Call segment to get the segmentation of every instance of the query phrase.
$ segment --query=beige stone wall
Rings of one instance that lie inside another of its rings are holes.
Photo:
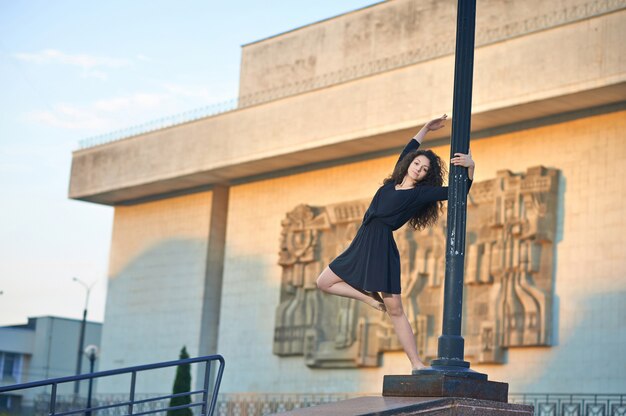
[[[100,369],[109,369],[176,359],[184,344],[191,356],[197,356],[200,342],[201,323],[207,259],[207,250],[213,194],[209,191],[195,194],[129,206],[117,206],[115,212],[111,248],[108,290]],[[173,381],[174,369],[138,378],[138,392],[167,392]],[[124,391],[118,380],[104,381],[98,385],[99,393]]]
[[[508,357],[510,364],[506,366],[482,366],[477,368],[490,374],[491,378],[511,381],[511,391],[539,392],[548,391],[623,393],[626,389],[626,359],[623,350],[626,340],[626,253],[624,246],[626,242],[626,183],[623,179],[625,174],[626,142],[623,135],[626,130],[626,111],[617,112],[480,140],[473,145],[479,170],[478,179],[492,177],[498,169],[522,170],[527,166],[539,164],[560,169],[562,173],[561,192],[563,196],[556,241],[555,312],[556,346],[551,348],[532,348],[510,349]]]
[[[358,74],[368,75],[402,63],[414,63],[454,54],[457,11],[457,2],[453,0],[396,0],[381,3],[248,44],[243,46],[240,82],[240,97],[249,97],[278,94],[289,89],[311,89]],[[626,5],[623,1],[587,0],[527,0],[519,2],[495,0],[478,0],[477,4],[476,23],[476,47],[505,41],[537,31],[549,29],[613,11]],[[509,54],[516,55],[512,49]]]
[[[475,140],[472,147],[477,164],[476,181],[491,179],[503,168],[522,173],[529,167],[539,165],[560,169],[562,173],[559,221],[557,229],[555,291],[555,338],[553,347],[510,349],[506,365],[476,366],[475,370],[487,372],[492,380],[510,382],[510,392],[623,392],[626,388],[625,368],[626,362],[621,350],[626,343],[626,328],[621,317],[626,316],[626,253],[623,249],[626,238],[626,223],[623,218],[626,201],[626,183],[621,179],[625,174],[626,146],[622,133],[626,130],[626,111],[587,116],[566,121],[555,119],[552,123]],[[281,222],[285,214],[299,204],[323,205],[362,198],[370,198],[393,166],[396,156],[389,156],[239,185],[231,188],[219,340],[218,351],[226,357],[227,367],[222,392],[380,392],[383,374],[409,372],[409,364],[403,353],[384,353],[383,367],[370,369],[330,370],[311,370],[305,366],[302,357],[279,357],[271,354],[275,309],[278,304],[281,269],[277,263]],[[434,149],[446,158],[450,148],[443,146]]]

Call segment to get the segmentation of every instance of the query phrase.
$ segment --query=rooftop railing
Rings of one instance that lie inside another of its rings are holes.
[[[197,120],[264,103],[305,92],[338,84],[392,70],[454,53],[455,40],[451,37],[445,41],[420,44],[415,48],[367,62],[345,67],[338,70],[291,82],[269,89],[245,95],[232,99],[171,116],[161,118],[127,128],[84,139],[79,142],[79,149],[84,149]],[[575,4],[543,14],[497,26],[479,27],[476,33],[476,47],[487,45],[553,27],[569,23],[621,9],[623,5],[620,0],[591,0],[582,4]]]

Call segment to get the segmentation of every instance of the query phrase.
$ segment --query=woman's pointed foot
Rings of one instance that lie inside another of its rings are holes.
[[[358,289],[360,292],[371,298],[371,300],[366,302],[367,303],[372,307],[377,310],[379,311],[386,312],[386,307],[384,303],[383,299],[379,293],[377,292],[369,292],[364,290]]]
[[[386,312],[386,307],[384,303],[383,299],[379,293],[377,292],[366,292],[368,296],[372,298],[375,302],[371,304],[374,308],[380,311],[385,312]]]
[[[377,292],[371,292],[369,295],[374,299],[380,303],[382,303],[384,306],[384,301],[380,294]]]
[[[377,300],[373,300],[368,304],[371,306],[375,309],[382,312],[386,312],[386,308],[384,304],[384,303],[376,301]]]
[[[419,371],[424,369],[429,368],[421,362],[419,362],[419,363],[413,366],[412,367],[412,373],[413,375],[418,374]]]

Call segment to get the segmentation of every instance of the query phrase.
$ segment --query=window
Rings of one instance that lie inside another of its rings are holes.
[[[18,383],[20,382],[21,374],[21,370],[22,358],[21,354],[4,352],[0,354],[0,370],[1,380],[5,382]]]
[[[19,414],[21,406],[21,396],[17,395],[6,394],[2,394],[0,397],[0,412],[4,413],[9,412],[15,414]]]

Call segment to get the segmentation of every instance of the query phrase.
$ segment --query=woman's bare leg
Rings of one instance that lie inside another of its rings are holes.
[[[413,370],[424,368],[425,366],[419,357],[414,334],[407,318],[403,310],[401,299],[401,295],[397,294],[391,294],[383,293],[383,297],[387,312],[393,324],[397,336],[401,344],[411,363]]]
[[[385,305],[371,296],[351,286],[334,273],[329,267],[326,267],[317,280],[317,287],[321,290],[327,293],[358,300],[363,302],[381,311],[385,311]]]

